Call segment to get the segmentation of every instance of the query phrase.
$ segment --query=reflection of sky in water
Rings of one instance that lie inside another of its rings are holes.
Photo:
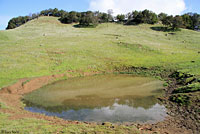
[[[23,101],[27,106],[25,109],[32,112],[36,112],[51,116],[56,116],[68,120],[90,121],[99,122],[153,122],[162,121],[166,115],[166,110],[164,106],[157,104],[157,96],[162,95],[163,82],[152,78],[144,77],[137,77],[130,75],[99,75],[89,77],[69,79],[70,80],[56,82],[56,83],[45,86],[40,89],[36,90],[29,94],[25,95]]]
[[[148,109],[145,109],[141,107],[137,108],[131,107],[127,105],[123,105],[119,104],[116,102],[110,107],[103,107],[99,109],[86,109],[76,110],[78,111],[72,110],[64,111],[61,113],[54,113],[46,111],[45,110],[34,107],[26,107],[25,109],[29,111],[34,112],[41,113],[50,116],[55,116],[68,120],[90,121],[103,122],[107,122],[105,121],[112,122],[149,122],[153,123],[159,121],[163,121],[166,116],[166,109],[164,106],[157,104]]]

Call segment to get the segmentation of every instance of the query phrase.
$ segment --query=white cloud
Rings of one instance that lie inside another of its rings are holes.
[[[114,13],[114,15],[119,14],[125,14],[134,10],[138,10],[139,11],[147,9],[152,11],[158,14],[159,13],[163,12],[168,14],[171,15],[177,15],[181,14],[185,9],[186,11],[186,6],[184,0],[90,0],[90,5],[89,10],[96,11],[107,12],[108,9],[113,9]]]

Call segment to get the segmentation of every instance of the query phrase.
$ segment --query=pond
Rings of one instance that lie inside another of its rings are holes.
[[[163,90],[163,82],[153,78],[145,77],[140,77],[131,75],[113,74],[107,75],[98,75],[85,77],[71,78],[67,80],[59,81],[49,85],[43,87],[28,94],[23,97],[23,101],[26,105],[25,109],[29,111],[34,112],[41,113],[50,116],[56,116],[62,118],[66,120],[87,121],[92,122],[122,122],[149,123],[153,123],[164,120],[166,116],[166,108],[158,103],[157,98],[160,95],[162,95]]]

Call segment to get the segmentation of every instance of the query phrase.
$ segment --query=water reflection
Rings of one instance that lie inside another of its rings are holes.
[[[144,109],[143,107],[139,107],[137,108],[126,105],[118,104],[119,103],[115,103],[110,107],[106,107],[90,109],[86,109],[74,110],[73,109],[65,111],[59,112],[50,112],[40,108],[34,107],[26,107],[25,109],[29,111],[34,112],[41,113],[50,116],[55,116],[68,120],[90,121],[101,122],[132,122],[145,123],[149,122],[150,123],[154,123],[158,121],[164,120],[164,119],[166,116],[166,108],[163,106],[159,104],[156,104],[152,106],[152,107],[148,109]]]
[[[51,116],[56,116],[68,120],[90,121],[103,122],[109,121],[110,122],[155,122],[160,121],[164,119],[166,115],[166,111],[165,107],[159,104],[156,98],[162,93],[162,88],[163,83],[160,81],[152,78],[144,77],[135,77],[131,75],[102,75],[100,76],[94,76],[82,78],[76,78],[58,82],[46,86],[42,88],[24,96],[23,101],[26,105],[25,109],[29,111],[34,112],[45,114]]]
[[[105,98],[97,96],[91,95],[93,96],[77,96],[76,98],[72,99],[67,99],[62,102],[61,105],[52,106],[35,103],[32,102],[26,99],[24,99],[22,100],[27,107],[35,107],[43,109],[49,112],[53,112],[60,113],[64,111],[70,110],[72,109],[76,111],[82,109],[99,109],[103,107],[110,107],[112,108],[114,104],[125,105],[136,108],[141,107],[144,109],[148,109],[155,105],[157,102],[156,96],[147,96],[143,97],[139,96],[133,96],[129,95],[121,97],[113,98]]]

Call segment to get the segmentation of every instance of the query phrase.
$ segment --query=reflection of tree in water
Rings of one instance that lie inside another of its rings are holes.
[[[22,100],[26,105],[28,107],[36,107],[40,109],[43,109],[49,112],[53,112],[60,113],[64,111],[73,110],[88,109],[99,109],[103,107],[111,107],[116,103],[120,104],[121,105],[125,105],[136,108],[141,107],[145,109],[148,109],[155,105],[157,102],[156,96],[148,96],[144,97],[138,96],[126,96],[114,98],[102,98],[96,95],[89,95],[85,96],[77,96],[76,98],[72,99],[63,100],[62,105],[54,106],[49,106],[36,104],[24,99]]]
[[[124,98],[119,100],[118,103],[119,104],[125,105],[123,104],[125,104],[131,107],[135,107],[136,108],[141,107],[145,109],[149,109],[150,108],[157,103],[157,101],[156,96],[148,96],[144,97],[136,96],[125,96]]]

